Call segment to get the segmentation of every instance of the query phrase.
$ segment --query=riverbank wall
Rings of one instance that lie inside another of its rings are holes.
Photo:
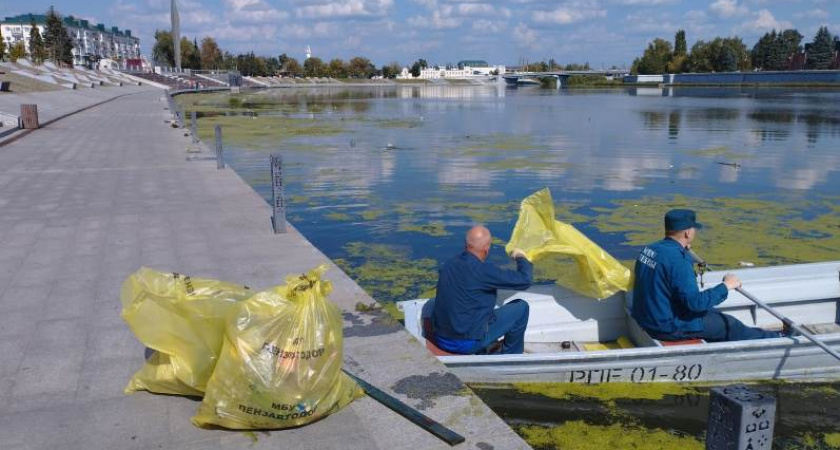
[[[662,81],[667,85],[836,85],[840,88],[840,71],[808,71],[748,72],[665,74]]]

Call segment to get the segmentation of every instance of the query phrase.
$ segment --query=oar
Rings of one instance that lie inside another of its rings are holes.
[[[369,396],[376,400],[442,440],[451,446],[459,444],[465,441],[465,438],[459,434],[428,417],[396,398],[375,387],[346,370],[342,370],[349,376],[357,382]]]
[[[836,359],[840,360],[840,355],[803,328],[765,303],[748,292],[741,287],[735,289],[744,296],[783,322],[783,323],[811,341]],[[702,265],[707,265],[705,261],[690,248],[689,253],[695,263]]]
[[[779,319],[785,324],[796,331],[800,334],[805,337],[824,350],[836,359],[840,360],[840,355],[802,327],[769,306],[759,299],[755,297],[742,288],[739,287],[735,289],[744,296],[758,305]]]

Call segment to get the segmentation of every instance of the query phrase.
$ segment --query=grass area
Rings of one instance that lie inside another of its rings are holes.
[[[8,73],[0,75],[0,81],[10,81],[10,92],[2,92],[0,94],[38,92],[42,92],[62,90],[59,86],[47,83],[32,78],[6,72]]]

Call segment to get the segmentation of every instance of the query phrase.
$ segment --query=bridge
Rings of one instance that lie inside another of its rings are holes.
[[[567,71],[531,72],[517,72],[503,75],[505,82],[509,85],[515,86],[526,83],[530,83],[545,78],[552,77],[557,79],[557,89],[566,87],[568,80],[571,76],[603,76],[608,79],[615,78],[620,78],[629,74],[629,70],[623,69],[612,69],[610,70],[589,70]],[[530,82],[522,80],[534,80]]]

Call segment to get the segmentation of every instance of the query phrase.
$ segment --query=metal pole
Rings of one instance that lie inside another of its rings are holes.
[[[215,149],[217,164],[217,170],[225,169],[225,164],[223,154],[223,150],[222,135],[221,126],[217,124],[215,127]]]
[[[787,317],[779,313],[762,301],[752,295],[742,288],[735,289],[744,296],[758,305],[790,327],[811,341],[835,358],[840,360],[840,355],[821,341],[817,340],[815,336],[810,333]]]
[[[275,234],[286,233],[286,207],[284,189],[284,184],[282,168],[282,155],[276,154],[272,154],[270,158],[272,189],[272,223]]]
[[[377,388],[344,369],[343,371],[361,386],[368,395],[390,409],[401,415],[415,424],[439,438],[451,446],[459,444],[466,440],[463,436],[437,422],[396,398]]]

